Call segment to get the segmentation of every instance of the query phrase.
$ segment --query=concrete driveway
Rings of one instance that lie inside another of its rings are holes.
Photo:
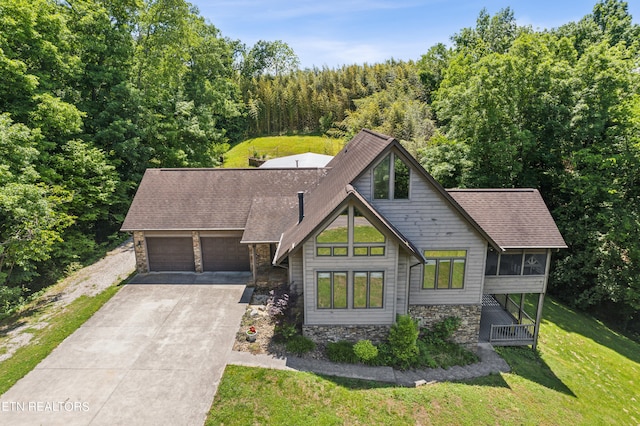
[[[127,284],[87,322],[57,348],[33,370],[0,398],[0,424],[23,425],[139,425],[203,425],[233,345],[234,337],[249,299],[243,284]]]

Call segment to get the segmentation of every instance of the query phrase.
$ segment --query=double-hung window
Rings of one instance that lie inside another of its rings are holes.
[[[464,286],[464,281],[466,258],[466,250],[426,250],[424,254],[426,261],[424,268],[423,284],[422,289],[462,289]]]

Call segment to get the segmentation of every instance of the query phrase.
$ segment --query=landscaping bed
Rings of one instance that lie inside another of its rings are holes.
[[[407,316],[399,316],[398,321],[391,329],[388,341],[376,346],[366,339],[355,342],[328,342],[324,344],[314,343],[301,335],[302,300],[288,294],[284,285],[276,288],[255,288],[251,301],[242,319],[232,350],[256,354],[265,354],[281,358],[294,355],[300,358],[343,363],[355,363],[376,366],[390,366],[401,369],[447,368],[472,364],[478,361],[478,357],[473,353],[450,341],[450,337],[460,324],[457,318],[447,318],[430,330],[418,328],[414,321]]]

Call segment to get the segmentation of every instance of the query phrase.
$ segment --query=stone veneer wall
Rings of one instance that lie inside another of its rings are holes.
[[[429,328],[434,324],[448,317],[457,317],[461,319],[461,326],[454,334],[452,340],[457,343],[473,349],[477,346],[480,329],[480,321],[482,308],[481,303],[477,305],[410,305],[408,311],[410,316],[415,319],[419,319],[421,326]]]
[[[138,273],[148,273],[148,264],[147,259],[146,244],[144,235],[144,231],[134,231],[133,236],[134,248],[136,264],[136,269]]]
[[[378,344],[384,341],[388,336],[390,326],[380,325],[357,325],[345,326],[333,325],[329,326],[307,325],[303,325],[303,335],[318,343],[336,342],[342,340],[350,341],[354,343],[360,340],[366,339],[371,340],[374,344]]]
[[[200,233],[197,231],[192,231],[192,240],[194,256],[195,272],[203,272],[203,266]]]
[[[251,267],[254,274],[256,287],[272,289],[277,287],[287,282],[288,278],[287,270],[285,268],[273,267],[272,262],[270,244],[249,244],[249,248],[251,261]],[[255,266],[255,272],[253,270]]]

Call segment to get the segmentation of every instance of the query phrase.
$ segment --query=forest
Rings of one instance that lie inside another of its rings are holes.
[[[125,237],[117,232],[146,167],[220,167],[227,149],[249,137],[288,134],[323,134],[346,141],[364,126],[398,138],[445,187],[539,187],[569,247],[555,255],[549,291],[570,306],[596,313],[624,330],[640,333],[640,25],[634,24],[624,1],[600,0],[583,19],[544,31],[519,25],[510,7],[492,16],[480,10],[475,27],[459,29],[448,45],[425,46],[425,53],[414,61],[397,61],[330,68],[299,69],[296,53],[283,41],[260,41],[252,46],[227,38],[193,6],[183,0],[0,0],[0,312],[8,312],[31,295],[93,259]]]

